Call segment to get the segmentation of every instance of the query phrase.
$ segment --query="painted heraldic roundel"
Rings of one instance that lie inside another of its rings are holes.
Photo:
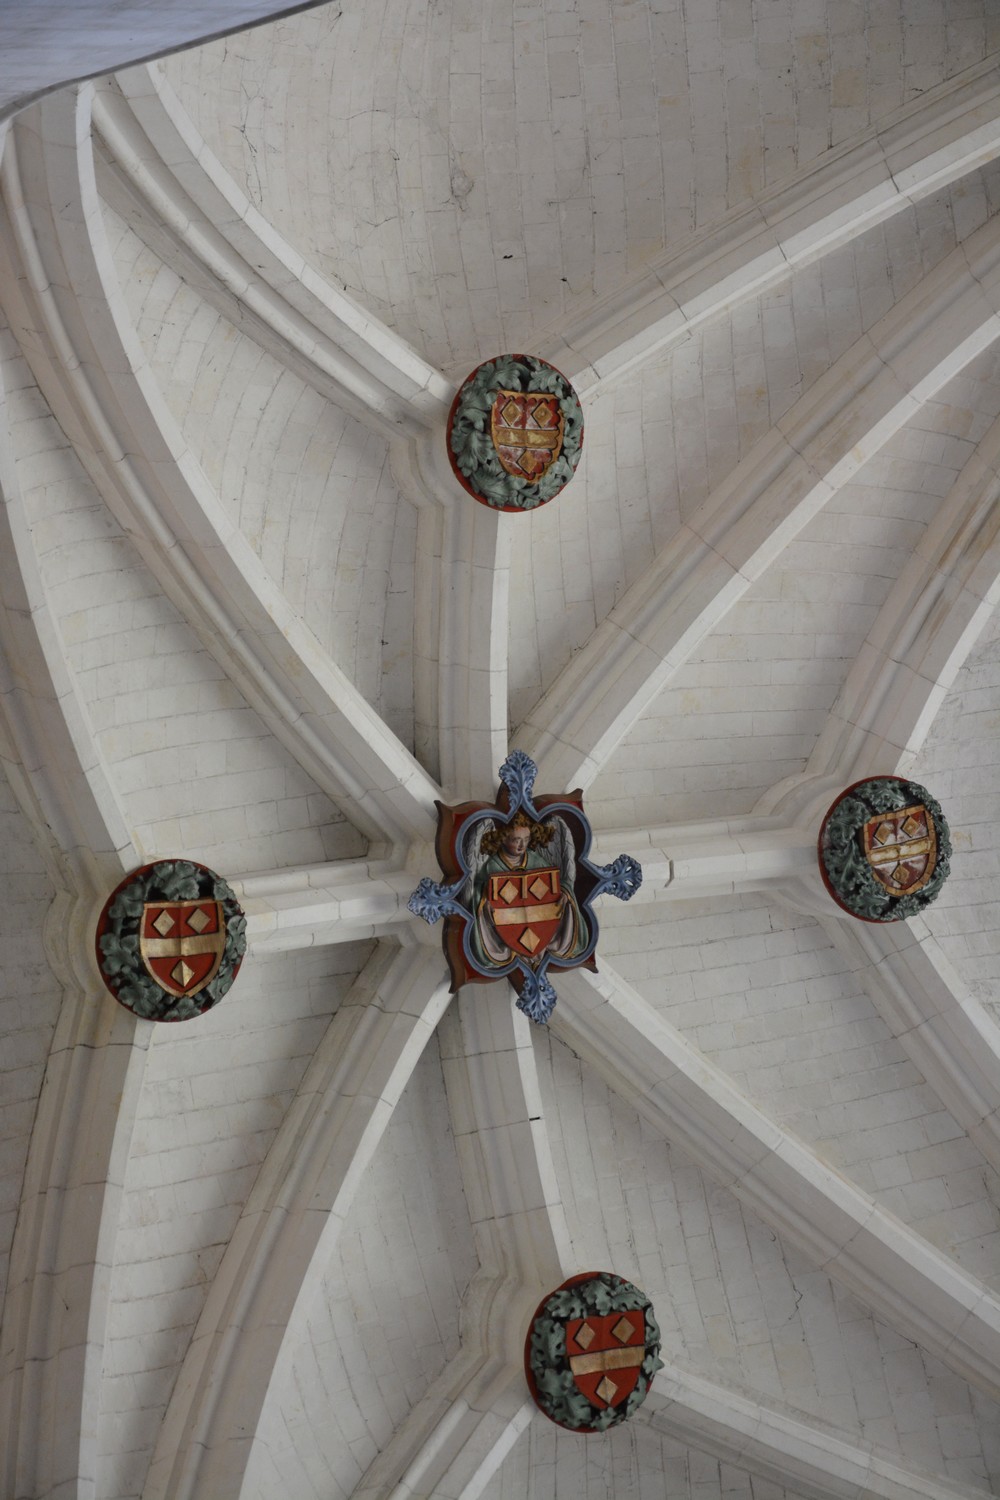
[[[126,878],[108,898],[99,920],[96,939],[97,959],[105,985],[118,1001],[143,1019],[176,1021],[192,1019],[210,1009],[226,994],[238,973],[245,951],[245,917],[229,884],[202,864],[181,860],[166,860],[142,867]]]

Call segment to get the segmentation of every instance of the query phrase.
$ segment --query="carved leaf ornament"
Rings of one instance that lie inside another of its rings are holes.
[[[540,1304],[530,1325],[525,1348],[525,1371],[531,1394],[542,1412],[559,1426],[582,1433],[602,1432],[629,1419],[642,1403],[659,1368],[660,1332],[649,1298],[633,1284],[610,1272],[589,1272],[568,1280]]]
[[[924,787],[897,776],[861,779],[840,795],[826,814],[819,834],[819,860],[821,873],[830,895],[846,912],[862,920],[876,922],[899,921],[916,914],[936,898],[950,870],[951,841],[947,822],[939,804]]]
[[[180,1021],[196,1018],[219,1002],[232,986],[246,952],[246,919],[229,884],[205,866],[186,860],[165,860],[141,867],[121,882],[105,904],[97,926],[96,947],[97,960],[104,983],[116,1000],[143,1020]]]
[[[530,510],[548,502],[570,481],[580,461],[583,438],[582,405],[571,385],[557,369],[537,357],[507,354],[481,364],[463,381],[452,407],[446,432],[451,466],[461,486],[481,503],[495,509],[511,512]]]

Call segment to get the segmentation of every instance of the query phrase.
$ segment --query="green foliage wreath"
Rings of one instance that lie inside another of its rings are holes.
[[[451,425],[449,441],[455,464],[477,495],[493,508],[533,509],[551,499],[571,479],[579,463],[582,449],[583,417],[579,400],[569,382],[554,368],[536,357],[507,355],[481,365],[462,386]],[[501,389],[520,392],[542,392],[558,396],[564,419],[563,445],[559,456],[536,483],[506,473],[494,448],[491,429],[491,416],[496,394]]]
[[[117,892],[107,909],[105,929],[98,941],[101,969],[110,990],[121,1003],[145,1020],[180,1021],[198,1017],[221,1000],[230,987],[246,949],[246,919],[231,887],[219,876],[192,861],[160,861],[139,872]],[[226,929],[225,947],[218,972],[210,983],[192,997],[174,997],[164,990],[147,971],[140,955],[140,931],[143,906],[148,901],[181,901],[214,899],[221,903]]]
[[[937,896],[950,871],[951,841],[947,822],[939,804],[924,787],[901,778],[871,778],[860,783],[835,803],[824,824],[821,835],[821,858],[832,890],[843,905],[856,916],[877,921],[897,921],[917,914]],[[878,814],[892,812],[919,803],[923,804],[934,823],[937,839],[937,860],[931,878],[921,890],[898,897],[891,896],[874,876],[864,852],[863,828],[868,819]]]
[[[600,1273],[593,1278],[554,1292],[543,1305],[532,1324],[529,1343],[529,1363],[539,1407],[553,1420],[570,1429],[603,1431],[630,1418],[644,1401],[655,1373],[663,1366],[659,1358],[660,1331],[648,1298],[634,1285],[609,1273]],[[568,1320],[642,1308],[645,1314],[646,1350],[636,1386],[622,1404],[596,1409],[575,1383],[566,1349],[566,1324]]]

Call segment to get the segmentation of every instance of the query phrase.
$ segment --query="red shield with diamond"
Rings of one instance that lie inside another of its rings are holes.
[[[497,390],[492,410],[491,431],[494,445],[502,467],[509,474],[535,483],[540,479],[560,454],[563,442],[564,419],[558,397],[552,394],[512,392]]]
[[[569,1320],[566,1325],[566,1349],[575,1384],[592,1404],[599,1409],[621,1404],[635,1388],[646,1351],[645,1313],[641,1308],[628,1311]]]
[[[219,970],[226,942],[226,930],[221,904],[212,900],[175,902],[148,902],[144,905],[140,929],[140,954],[147,970],[160,986],[174,996],[193,996],[210,983]]]
[[[934,822],[922,804],[871,817],[864,825],[864,851],[873,874],[889,894],[896,897],[917,892],[931,879],[937,859],[937,842]]]
[[[487,899],[493,921],[501,938],[511,950],[530,960],[536,960],[554,939],[563,915],[564,903],[561,899],[560,871],[555,868],[521,870],[490,875]]]

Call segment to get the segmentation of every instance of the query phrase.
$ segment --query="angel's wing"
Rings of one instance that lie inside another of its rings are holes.
[[[457,895],[456,899],[469,910],[473,910],[473,897],[476,878],[482,865],[488,856],[483,854],[481,848],[483,837],[495,828],[494,819],[488,818],[476,821],[463,842],[463,854],[468,867],[469,873]]]
[[[576,874],[576,862],[575,847],[569,827],[562,817],[555,815],[551,820],[555,830],[555,837],[551,848],[560,872],[563,888],[571,891],[575,888]]]

